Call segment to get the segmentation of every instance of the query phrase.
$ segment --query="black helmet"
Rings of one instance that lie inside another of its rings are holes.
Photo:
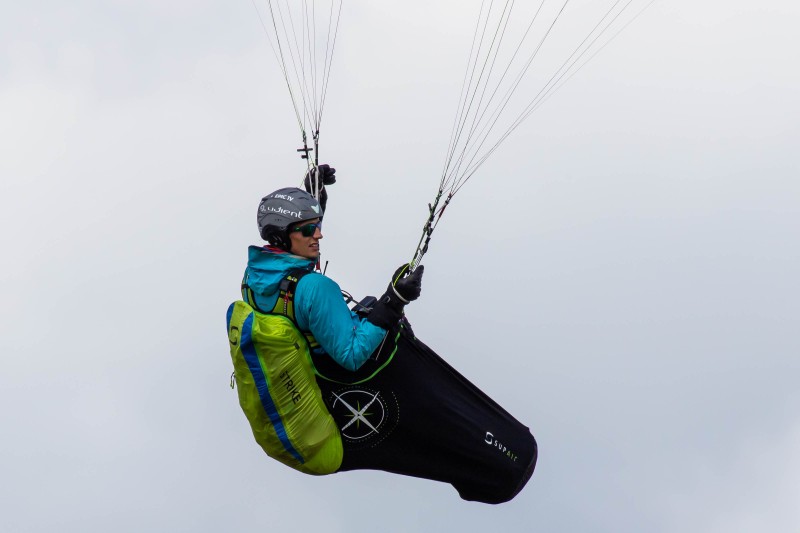
[[[258,208],[257,221],[260,235],[265,240],[276,246],[288,251],[290,246],[290,241],[288,237],[288,229],[291,224],[322,217],[323,212],[319,202],[310,193],[295,187],[280,189],[262,198]]]

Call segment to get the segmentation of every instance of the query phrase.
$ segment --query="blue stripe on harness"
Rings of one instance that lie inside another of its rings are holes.
[[[262,406],[267,414],[274,428],[279,439],[286,451],[302,464],[304,460],[292,444],[286,432],[283,422],[271,397],[268,384],[260,363],[255,347],[252,342],[251,331],[254,314],[250,313],[243,324],[241,335],[240,347],[253,377],[258,391]]]

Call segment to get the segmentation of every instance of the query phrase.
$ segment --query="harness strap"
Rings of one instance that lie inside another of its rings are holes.
[[[249,286],[246,277],[242,282],[241,287],[243,300],[257,311],[263,314],[276,314],[285,316],[291,320],[300,330],[295,317],[294,306],[294,297],[297,285],[302,277],[311,272],[303,269],[297,269],[290,272],[281,282],[279,286],[279,294],[275,305],[271,311],[266,311],[260,308],[256,303],[255,295]],[[301,330],[309,344],[310,349],[314,349],[320,346],[312,334]]]

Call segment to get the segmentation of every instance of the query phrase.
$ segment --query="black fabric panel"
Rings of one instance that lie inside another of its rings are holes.
[[[463,499],[489,503],[500,503],[512,499],[524,486],[533,473],[537,457],[537,444],[529,429],[465,378],[412,334],[410,328],[406,328],[400,338],[397,351],[391,363],[373,378],[361,385],[345,385],[318,378],[326,403],[342,433],[344,456],[341,470],[373,469],[451,483]]]

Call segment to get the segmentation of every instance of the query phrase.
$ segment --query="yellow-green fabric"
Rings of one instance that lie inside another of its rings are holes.
[[[227,320],[229,340],[240,404],[250,423],[255,439],[269,456],[301,472],[318,475],[336,472],[341,464],[343,451],[340,433],[325,405],[317,385],[306,339],[290,319],[279,314],[262,314],[243,301],[236,301],[229,307]]]

